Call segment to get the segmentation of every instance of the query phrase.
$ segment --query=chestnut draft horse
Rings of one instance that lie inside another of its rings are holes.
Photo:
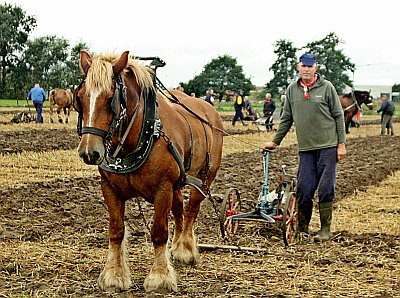
[[[144,282],[146,292],[177,291],[177,282],[175,273],[170,261],[168,245],[168,216],[172,210],[175,225],[171,250],[173,259],[188,264],[194,264],[199,260],[199,255],[193,227],[200,208],[200,204],[210,192],[209,187],[216,175],[221,163],[223,142],[222,121],[216,110],[205,101],[188,96],[178,90],[164,93],[162,88],[157,89],[156,82],[160,82],[155,75],[156,68],[163,65],[151,66],[164,61],[159,59],[147,66],[128,56],[128,50],[120,56],[109,54],[101,54],[92,56],[81,50],[80,67],[86,78],[74,92],[74,107],[79,112],[78,129],[81,138],[77,151],[86,164],[99,166],[102,192],[109,212],[109,246],[106,264],[98,279],[98,286],[104,290],[127,290],[132,286],[126,244],[127,234],[124,225],[125,202],[130,198],[140,197],[154,204],[154,218],[150,233],[154,249],[154,263]],[[190,197],[185,206],[181,189],[186,184],[190,185]]]
[[[72,104],[73,102],[73,93],[70,89],[66,89],[57,88],[50,90],[49,97],[49,104],[50,108],[49,111],[50,115],[49,120],[50,123],[54,123],[53,114],[53,113],[55,106],[57,106],[57,110],[56,110],[58,117],[58,122],[61,123],[68,123],[71,110],[73,106]],[[65,119],[64,121],[60,114],[61,110],[63,110]]]
[[[347,94],[340,96],[340,101],[344,112],[345,124],[346,133],[349,133],[349,127],[353,117],[361,110],[361,105],[364,104],[371,110],[373,109],[374,105],[372,101],[372,97],[370,95],[370,91],[363,91],[355,90]]]

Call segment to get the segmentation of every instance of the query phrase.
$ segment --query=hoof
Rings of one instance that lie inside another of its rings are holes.
[[[199,254],[197,246],[193,243],[194,244],[179,242],[179,241],[173,245],[172,250],[172,256],[174,260],[181,262],[185,264],[192,265],[199,263]]]
[[[172,292],[177,292],[177,282],[176,278],[175,273],[169,271],[169,274],[165,276],[160,274],[156,274],[150,273],[146,278],[144,282],[144,287],[147,293],[155,293],[166,294]]]
[[[116,276],[114,272],[112,270],[106,271],[104,270],[100,275],[97,281],[97,283],[100,289],[109,292],[114,293],[118,293],[122,291],[125,291],[130,289],[132,285],[132,280],[131,282],[130,276]]]

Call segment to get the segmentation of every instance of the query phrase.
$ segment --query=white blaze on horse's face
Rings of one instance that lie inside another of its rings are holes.
[[[104,109],[104,93],[100,90],[90,90],[90,92],[86,92],[86,94],[82,96],[81,100],[83,103],[84,122],[82,127],[87,127],[104,130],[108,129],[108,126],[103,126],[104,124],[108,124],[107,116],[103,113]],[[85,163],[91,165],[98,165],[103,161],[105,154],[105,148],[103,138],[99,135],[91,133],[83,133],[78,148],[78,153]]]
[[[101,93],[100,91],[96,90],[90,93],[90,101],[88,115],[89,113],[88,122],[88,126],[93,127],[94,125],[95,114],[96,108],[96,103],[97,99]]]

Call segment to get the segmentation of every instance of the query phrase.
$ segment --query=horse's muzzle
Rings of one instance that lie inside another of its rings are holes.
[[[367,105],[367,106],[371,111],[374,107],[374,103],[370,103],[368,104]]]
[[[98,165],[102,162],[103,158],[103,156],[97,151],[86,152],[83,150],[79,151],[78,150],[79,155],[83,160],[86,164],[91,165]]]
[[[78,147],[78,153],[79,155],[86,164],[91,165],[98,165],[103,161],[105,154],[105,148],[101,138],[97,136],[92,137],[94,136],[88,137],[91,135],[87,134],[82,137],[82,138],[80,143]]]

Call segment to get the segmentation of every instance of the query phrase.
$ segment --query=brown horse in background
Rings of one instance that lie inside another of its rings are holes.
[[[78,130],[81,137],[77,152],[86,164],[99,166],[102,192],[109,212],[109,247],[107,261],[98,281],[99,287],[104,290],[128,290],[132,284],[128,262],[128,255],[126,243],[127,237],[124,221],[125,202],[131,198],[140,197],[155,205],[153,224],[150,231],[154,249],[154,264],[144,282],[145,291],[152,292],[177,291],[176,275],[170,261],[168,245],[168,218],[171,210],[175,224],[171,250],[174,260],[193,265],[200,258],[194,232],[194,224],[206,193],[210,194],[209,187],[216,175],[221,163],[223,138],[221,118],[216,110],[206,102],[177,91],[171,91],[172,99],[156,91],[154,70],[129,57],[126,51],[120,56],[110,55],[96,55],[92,57],[83,50],[80,57],[80,66],[86,78],[75,91],[74,106],[79,113]],[[190,196],[184,207],[184,200],[181,190],[185,184],[190,184]]]
[[[371,98],[370,91],[363,91],[355,90],[351,92],[343,95],[339,97],[344,112],[345,124],[346,133],[349,133],[349,127],[353,117],[361,110],[361,105],[364,104],[371,110],[373,109],[374,105]]]
[[[53,113],[55,106],[57,106],[57,110],[56,110],[58,117],[58,122],[61,123],[67,123],[69,122],[69,118],[72,107],[73,97],[73,92],[69,89],[64,89],[56,88],[51,90],[49,94],[50,115],[49,122],[54,124]],[[61,117],[60,112],[61,114],[61,110],[63,110],[65,120]]]

